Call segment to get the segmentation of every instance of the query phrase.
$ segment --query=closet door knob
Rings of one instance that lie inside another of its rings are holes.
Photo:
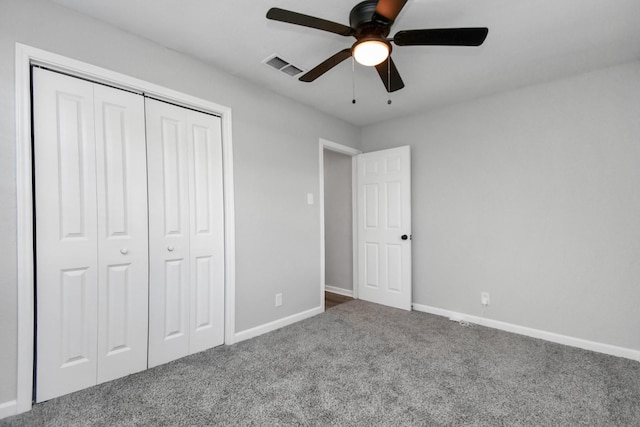
[[[409,237],[405,234],[406,235],[402,235],[401,238],[403,240],[407,240],[408,238]]]
[[[174,250],[174,246],[173,245],[169,245],[167,248],[168,251],[171,252]]]
[[[127,252],[129,252],[127,248],[123,248],[120,250],[121,254],[125,255],[129,253]]]

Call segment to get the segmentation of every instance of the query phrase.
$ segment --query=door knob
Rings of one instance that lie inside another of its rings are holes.
[[[403,240],[407,240],[408,238],[409,237],[405,234],[406,235],[402,235],[401,238]]]
[[[127,248],[123,248],[120,250],[121,254],[125,255],[129,253],[127,252],[129,252]]]
[[[167,248],[168,251],[171,252],[174,250],[174,246],[173,245],[169,245]]]

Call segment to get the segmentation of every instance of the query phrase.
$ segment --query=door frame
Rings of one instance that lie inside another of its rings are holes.
[[[232,344],[235,340],[235,237],[232,126],[231,108],[122,74],[16,42],[15,53],[16,153],[17,225],[17,394],[13,414],[29,411],[32,407],[35,326],[34,319],[35,272],[34,267],[34,233],[32,163],[31,66],[38,65],[73,76],[119,88],[167,102],[220,116],[222,123],[223,177],[224,205],[225,285],[225,344]]]
[[[353,236],[352,240],[353,252],[352,280],[353,294],[354,299],[358,299],[358,262],[357,251],[358,247],[357,236],[357,163],[356,156],[363,153],[362,151],[348,146],[320,138],[319,143],[319,185],[320,227],[320,292],[321,310],[325,312],[325,270],[326,266],[325,253],[325,226],[324,203],[325,196],[324,187],[324,149],[347,155],[352,158],[352,180],[351,184],[352,204],[352,230]]]

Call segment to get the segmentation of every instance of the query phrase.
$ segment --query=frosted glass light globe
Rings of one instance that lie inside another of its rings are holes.
[[[374,66],[380,64],[388,58],[389,54],[389,45],[383,41],[375,40],[367,40],[362,42],[358,42],[353,49],[353,55],[357,62],[365,66]]]

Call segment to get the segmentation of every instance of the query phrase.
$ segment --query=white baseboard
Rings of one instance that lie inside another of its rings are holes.
[[[325,285],[325,291],[340,295],[349,297],[353,297],[353,290],[345,289],[340,287],[328,285]]]
[[[0,419],[8,417],[17,414],[17,403],[16,399],[11,401],[7,401],[7,402],[0,403]]]
[[[234,338],[234,343],[246,340],[281,328],[316,315],[323,313],[322,307],[317,307],[312,309],[264,324],[259,326],[235,333]]]
[[[460,320],[492,328],[561,344],[601,353],[634,360],[640,362],[640,351],[587,340],[531,328],[485,318],[414,303],[413,310],[446,317],[451,319]]]

